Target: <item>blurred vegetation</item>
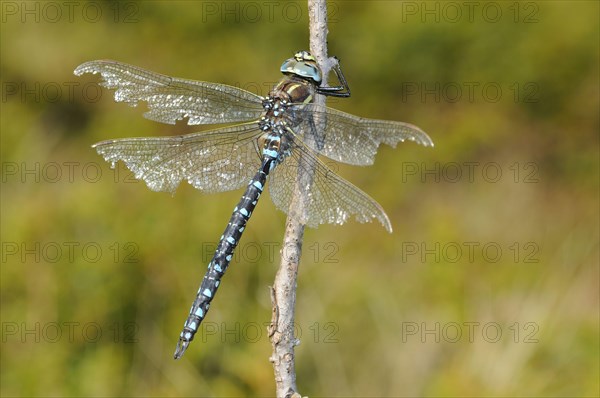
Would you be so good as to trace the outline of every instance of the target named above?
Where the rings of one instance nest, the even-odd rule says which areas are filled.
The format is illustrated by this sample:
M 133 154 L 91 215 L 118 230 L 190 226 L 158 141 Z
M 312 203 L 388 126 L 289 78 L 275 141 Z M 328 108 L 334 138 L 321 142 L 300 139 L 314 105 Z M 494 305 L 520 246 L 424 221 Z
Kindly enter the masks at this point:
M 407 144 L 381 148 L 373 167 L 335 166 L 335 170 L 380 201 L 395 227 L 391 236 L 376 224 L 352 224 L 307 230 L 298 285 L 297 322 L 302 344 L 297 349 L 298 386 L 304 395 L 329 396 L 599 396 L 599 232 L 598 209 L 599 153 L 599 3 L 584 1 L 520 2 L 476 2 L 471 15 L 461 2 L 331 1 L 329 51 L 340 58 L 354 96 L 329 105 L 361 116 L 411 122 L 425 129 L 437 143 L 434 150 Z M 122 137 L 171 135 L 198 131 L 197 127 L 161 125 L 142 118 L 143 111 L 114 103 L 110 92 L 96 90 L 97 76 L 74 77 L 72 71 L 81 62 L 108 57 L 174 76 L 231 84 L 264 94 L 279 78 L 279 63 L 309 43 L 305 2 L 75 2 L 72 14 L 59 2 L 2 2 L 1 53 L 2 261 L 0 287 L 2 331 L 0 393 L 4 396 L 270 396 L 275 390 L 265 325 L 270 319 L 269 287 L 276 272 L 285 217 L 266 199 L 258 207 L 208 317 L 205 328 L 180 362 L 171 358 L 180 329 L 214 246 L 241 192 L 205 196 L 186 185 L 173 196 L 149 191 L 143 183 L 132 183 L 123 164 L 114 173 L 89 146 L 99 140 Z

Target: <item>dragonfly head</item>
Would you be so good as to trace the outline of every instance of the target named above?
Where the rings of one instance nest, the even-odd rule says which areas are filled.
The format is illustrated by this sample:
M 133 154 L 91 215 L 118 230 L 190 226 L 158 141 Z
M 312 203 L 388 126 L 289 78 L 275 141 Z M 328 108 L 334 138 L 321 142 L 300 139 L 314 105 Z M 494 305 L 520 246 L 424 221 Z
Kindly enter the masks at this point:
M 307 51 L 299 51 L 291 58 L 284 61 L 280 69 L 281 72 L 287 75 L 292 75 L 307 80 L 311 81 L 318 86 L 322 83 L 322 73 L 315 58 Z

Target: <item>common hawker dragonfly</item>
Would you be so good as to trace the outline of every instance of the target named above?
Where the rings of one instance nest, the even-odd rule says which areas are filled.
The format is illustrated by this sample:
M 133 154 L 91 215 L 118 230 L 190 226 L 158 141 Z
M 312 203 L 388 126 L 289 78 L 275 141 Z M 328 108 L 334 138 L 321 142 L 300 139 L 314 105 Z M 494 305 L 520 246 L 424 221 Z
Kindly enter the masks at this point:
M 406 123 L 361 118 L 313 103 L 315 95 L 350 97 L 349 87 L 338 63 L 332 68 L 340 84 L 334 87 L 322 85 L 322 73 L 314 57 L 306 51 L 300 51 L 283 63 L 280 69 L 284 76 L 265 98 L 228 85 L 173 78 L 122 63 L 104 60 L 87 62 L 75 68 L 74 74 L 100 73 L 105 87 L 115 90 L 114 99 L 132 106 L 145 101 L 148 107 L 145 118 L 174 125 L 177 120 L 187 120 L 188 125 L 243 122 L 229 127 L 173 137 L 131 138 L 102 141 L 92 146 L 113 166 L 120 160 L 153 191 L 174 192 L 182 180 L 201 191 L 211 193 L 246 188 L 225 229 L 184 324 L 174 355 L 176 360 L 183 355 L 204 319 L 247 223 L 264 189 L 268 176 L 270 195 L 276 207 L 306 225 L 313 227 L 326 223 L 341 224 L 352 218 L 362 223 L 376 219 L 391 233 L 391 224 L 382 207 L 365 193 L 337 175 L 319 159 L 319 155 L 341 162 L 354 165 L 371 165 L 380 144 L 395 145 L 408 139 L 424 146 L 433 146 L 431 139 L 418 127 Z M 303 192 L 303 209 L 299 212 L 292 204 L 295 188 Z M 303 175 L 302 170 L 311 170 Z

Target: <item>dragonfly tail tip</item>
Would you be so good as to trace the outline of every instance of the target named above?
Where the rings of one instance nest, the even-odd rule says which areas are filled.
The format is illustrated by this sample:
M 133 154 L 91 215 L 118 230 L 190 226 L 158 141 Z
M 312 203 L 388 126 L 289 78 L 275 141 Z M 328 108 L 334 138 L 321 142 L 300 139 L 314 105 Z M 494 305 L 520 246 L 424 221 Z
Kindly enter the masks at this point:
M 180 339 L 177 344 L 176 349 L 174 355 L 174 359 L 176 360 L 181 358 L 184 354 L 190 342 L 182 339 Z

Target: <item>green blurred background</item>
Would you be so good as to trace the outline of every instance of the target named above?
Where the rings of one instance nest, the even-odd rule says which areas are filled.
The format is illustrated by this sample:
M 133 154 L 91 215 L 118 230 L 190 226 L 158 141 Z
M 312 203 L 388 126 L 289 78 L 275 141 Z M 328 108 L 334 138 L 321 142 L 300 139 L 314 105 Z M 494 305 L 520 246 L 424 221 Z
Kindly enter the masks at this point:
M 433 150 L 409 143 L 381 148 L 373 167 L 331 166 L 380 202 L 393 222 L 393 235 L 376 224 L 328 226 L 307 230 L 298 282 L 297 323 L 301 343 L 297 348 L 298 387 L 305 396 L 599 396 L 599 232 L 598 209 L 599 151 L 599 4 L 593 1 L 501 2 L 446 2 L 355 1 L 329 3 L 329 52 L 340 57 L 353 97 L 328 102 L 330 106 L 362 116 L 411 122 L 426 130 L 437 144 Z M 97 89 L 98 76 L 73 77 L 72 70 L 83 61 L 111 58 L 170 75 L 229 84 L 265 95 L 279 77 L 280 62 L 309 45 L 305 2 L 70 2 L 2 2 L 1 100 L 2 212 L 1 314 L 2 328 L 0 393 L 4 396 L 268 396 L 275 394 L 266 326 L 271 316 L 269 292 L 278 264 L 285 218 L 268 199 L 260 202 L 202 330 L 181 361 L 171 359 L 178 335 L 215 244 L 241 192 L 206 195 L 182 185 L 175 196 L 152 192 L 142 183 L 133 183 L 122 164 L 114 172 L 89 146 L 100 140 L 119 137 L 172 135 L 199 131 L 198 127 L 160 125 L 142 118 L 143 110 L 115 103 L 110 92 Z

